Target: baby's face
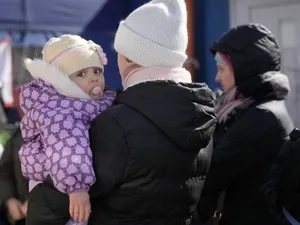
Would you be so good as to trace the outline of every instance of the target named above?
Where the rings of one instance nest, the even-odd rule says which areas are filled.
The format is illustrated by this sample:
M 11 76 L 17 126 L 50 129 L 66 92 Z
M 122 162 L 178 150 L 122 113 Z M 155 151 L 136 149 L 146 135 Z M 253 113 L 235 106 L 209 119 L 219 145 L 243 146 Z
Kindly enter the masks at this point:
M 104 74 L 104 69 L 99 67 L 91 67 L 84 69 L 75 73 L 70 76 L 70 80 L 77 84 L 82 90 L 90 96 L 92 100 L 99 100 L 101 97 L 103 93 L 105 85 L 105 82 L 103 74 Z

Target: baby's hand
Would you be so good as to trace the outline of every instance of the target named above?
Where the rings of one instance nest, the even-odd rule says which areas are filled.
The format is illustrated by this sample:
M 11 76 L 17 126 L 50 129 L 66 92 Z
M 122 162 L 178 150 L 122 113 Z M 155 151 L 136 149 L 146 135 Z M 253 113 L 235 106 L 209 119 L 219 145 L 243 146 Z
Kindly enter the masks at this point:
M 88 221 L 91 211 L 91 207 L 89 199 L 89 194 L 87 190 L 79 190 L 81 191 L 76 191 L 71 193 L 69 196 L 70 203 L 70 207 L 69 208 L 71 217 L 76 221 L 81 223 L 85 221 Z

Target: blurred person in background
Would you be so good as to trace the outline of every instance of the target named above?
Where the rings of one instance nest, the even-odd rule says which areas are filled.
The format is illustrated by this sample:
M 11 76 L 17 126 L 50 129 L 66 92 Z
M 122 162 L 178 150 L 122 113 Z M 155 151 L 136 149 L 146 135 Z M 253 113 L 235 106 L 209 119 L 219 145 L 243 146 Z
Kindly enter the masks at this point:
M 281 150 L 279 155 L 273 165 L 271 170 L 267 181 L 262 188 L 262 196 L 270 214 L 272 215 L 276 223 L 283 225 L 298 225 L 300 222 L 300 185 L 300 130 L 296 128 L 289 135 L 290 139 L 283 146 Z
M 18 152 L 22 145 L 23 141 L 21 134 L 20 128 L 18 124 L 17 123 L 14 127 L 10 127 L 9 136 L 7 141 L 4 145 L 4 150 L 2 156 L 0 160 L 0 203 L 3 214 L 3 224 L 25 225 L 25 219 L 27 211 L 28 187 L 28 180 L 23 177 L 21 170 L 21 165 L 19 157 Z M 18 98 L 19 90 L 17 88 L 15 98 L 17 107 L 18 105 Z M 19 110 L 19 114 L 22 116 L 21 110 Z

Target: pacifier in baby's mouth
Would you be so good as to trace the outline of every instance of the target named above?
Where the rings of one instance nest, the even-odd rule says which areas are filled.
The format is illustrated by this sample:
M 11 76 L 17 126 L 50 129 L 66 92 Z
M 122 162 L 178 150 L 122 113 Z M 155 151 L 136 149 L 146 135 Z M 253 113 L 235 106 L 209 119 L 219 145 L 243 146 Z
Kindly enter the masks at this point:
M 101 96 L 103 91 L 101 87 L 99 86 L 97 86 L 93 88 L 91 92 L 92 95 L 95 96 Z

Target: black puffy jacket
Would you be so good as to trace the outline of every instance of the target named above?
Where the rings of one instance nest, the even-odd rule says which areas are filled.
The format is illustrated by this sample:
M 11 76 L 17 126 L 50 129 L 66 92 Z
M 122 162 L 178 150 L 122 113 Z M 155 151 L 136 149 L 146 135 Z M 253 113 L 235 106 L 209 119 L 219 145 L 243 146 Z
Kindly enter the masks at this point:
M 115 106 L 111 108 L 96 118 L 91 129 L 91 147 L 94 152 L 94 162 L 97 180 L 93 188 L 92 215 L 91 224 L 111 225 L 118 224 L 151 224 L 155 225 L 164 224 L 174 225 L 187 224 L 197 204 L 208 168 L 210 153 L 205 151 L 213 133 L 216 121 L 214 113 L 213 93 L 204 84 L 179 84 L 169 81 L 153 81 L 139 84 L 128 89 L 119 95 Z
M 281 150 L 279 155 L 273 165 L 269 176 L 268 180 L 262 189 L 262 193 L 266 200 L 267 205 L 270 213 L 274 215 L 274 219 L 281 224 L 290 224 L 283 214 L 282 209 L 283 206 L 297 221 L 300 221 L 300 154 L 300 129 L 294 129 L 290 136 L 290 140 L 285 143 Z

